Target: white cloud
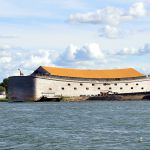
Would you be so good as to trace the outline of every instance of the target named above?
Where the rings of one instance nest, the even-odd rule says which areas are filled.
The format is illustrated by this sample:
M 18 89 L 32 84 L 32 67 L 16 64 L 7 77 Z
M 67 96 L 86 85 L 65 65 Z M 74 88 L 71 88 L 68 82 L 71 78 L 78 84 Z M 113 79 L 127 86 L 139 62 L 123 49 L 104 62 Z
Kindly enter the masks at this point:
M 132 16 L 139 17 L 146 16 L 146 12 L 147 13 L 144 6 L 144 3 L 140 2 L 136 2 L 138 3 L 134 3 L 129 10 L 129 14 Z
M 0 46 L 0 72 L 3 72 L 0 76 L 1 79 L 7 77 L 5 76 L 10 76 L 18 74 L 19 76 L 18 68 L 20 68 L 25 75 L 27 75 L 31 73 L 37 68 L 42 65 L 51 66 L 57 66 L 75 68 L 104 68 L 102 69 L 111 68 L 116 68 L 117 66 L 122 67 L 131 67 L 137 63 L 136 61 L 135 64 L 131 63 L 131 65 L 129 60 L 127 63 L 124 56 L 138 56 L 136 57 L 143 55 L 144 59 L 147 54 L 150 54 L 150 43 L 145 44 L 142 48 L 124 48 L 121 50 L 115 50 L 111 52 L 109 50 L 105 50 L 101 49 L 100 45 L 96 43 L 90 43 L 80 47 L 76 46 L 72 44 L 64 51 L 62 53 L 58 53 L 57 51 L 46 49 L 41 49 L 36 51 L 32 50 L 27 50 L 16 47 L 12 47 L 8 45 L 2 46 Z M 139 67 L 141 66 L 138 67 L 143 68 L 143 66 Z
M 0 62 L 1 64 L 5 64 L 10 63 L 12 59 L 11 54 L 6 51 L 10 48 L 9 47 L 8 45 L 3 45 L 5 46 L 1 46 L 0 49 Z
M 120 38 L 119 34 L 120 32 L 119 25 L 125 22 L 129 22 L 137 18 L 138 17 L 142 17 L 146 16 L 147 13 L 143 2 L 136 2 L 138 3 L 134 3 L 128 10 L 126 10 L 119 8 L 112 7 L 108 7 L 101 9 L 99 9 L 93 12 L 84 13 L 80 13 L 72 14 L 69 16 L 69 21 L 75 23 L 83 23 L 94 24 L 98 24 L 104 27 L 103 28 L 101 31 L 100 35 L 103 36 L 110 38 L 116 38 L 118 35 Z
M 1 63 L 5 63 L 3 64 L 7 63 L 10 63 L 12 59 L 10 58 L 12 57 L 7 56 L 9 57 L 6 56 L 1 58 Z
M 52 59 L 56 58 L 55 57 L 52 53 L 54 51 L 43 49 L 39 50 L 38 50 L 34 52 L 30 52 L 29 61 L 24 60 L 25 62 L 24 66 L 28 68 L 37 67 L 37 66 L 46 65 L 52 65 Z
M 104 55 L 101 49 L 100 48 L 99 44 L 94 43 L 88 44 L 79 49 L 78 48 L 75 55 L 76 59 L 83 60 L 90 60 L 97 59 L 95 60 L 100 59 L 104 59 Z
M 77 46 L 76 46 L 72 44 L 70 44 L 67 48 L 61 55 L 62 59 L 64 59 L 66 61 L 74 61 L 75 59 L 75 54 L 77 50 Z
M 4 54 L 5 52 L 3 54 L 3 51 L 0 55 L 0 63 L 2 64 L 6 64 L 11 62 L 12 60 L 11 56 L 7 54 L 6 55 Z
M 98 11 L 93 12 L 83 13 L 79 13 L 70 15 L 69 20 L 69 21 L 73 22 L 86 23 L 99 24 L 103 24 L 118 25 L 120 22 L 120 18 L 123 14 L 123 10 L 117 8 L 111 7 L 105 7 L 107 8 L 96 10 Z
M 115 51 L 111 54 L 116 55 L 143 55 L 150 54 L 150 43 L 146 43 L 142 48 L 122 48 L 124 49 L 117 51 Z
M 106 61 L 104 52 L 102 51 L 99 45 L 100 44 L 95 43 L 91 43 L 89 44 L 85 44 L 84 46 L 80 47 L 76 46 L 72 44 L 62 53 L 60 55 L 56 61 L 55 64 L 59 66 L 63 66 L 70 67 L 79 68 L 88 67 L 92 65 L 92 66 L 96 65 L 97 66 L 96 64 L 105 63 Z
M 25 75 L 29 74 L 33 72 L 33 70 L 42 65 L 54 66 L 53 62 L 58 56 L 59 55 L 55 52 L 57 51 L 42 49 L 35 51 L 27 50 L 20 48 L 20 49 L 16 47 L 12 47 L 8 45 L 3 45 L 5 46 L 0 46 L 0 72 L 4 72 L 0 75 L 0 78 L 4 78 L 8 76 L 12 76 L 15 75 L 19 67 Z M 19 76 L 19 71 L 18 74 Z
M 115 38 L 122 37 L 122 34 L 120 30 L 115 26 L 105 25 L 107 26 L 103 27 L 100 31 L 100 34 L 99 35 L 104 37 L 113 38 L 111 39 Z

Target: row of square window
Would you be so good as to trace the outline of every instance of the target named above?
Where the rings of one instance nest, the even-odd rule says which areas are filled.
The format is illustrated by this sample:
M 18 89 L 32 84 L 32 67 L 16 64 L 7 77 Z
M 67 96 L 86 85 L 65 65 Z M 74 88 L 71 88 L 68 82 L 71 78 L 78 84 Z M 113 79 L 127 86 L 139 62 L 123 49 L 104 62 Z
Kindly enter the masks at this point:
M 76 86 L 75 88 L 74 86 L 74 90 L 77 90 Z M 64 87 L 60 88 L 63 90 L 64 90 Z M 86 88 L 86 90 L 89 90 L 89 88 Z M 100 88 L 99 87 L 99 89 L 100 89 Z
M 74 86 L 74 90 L 77 90 L 76 86 L 75 88 Z M 121 90 L 124 88 L 120 87 L 120 91 Z M 63 90 L 64 90 L 64 87 L 60 88 Z M 88 86 L 86 89 L 87 90 L 89 90 Z M 98 90 L 100 90 L 100 87 L 98 87 Z M 140 88 L 143 90 L 144 88 L 145 87 Z M 110 90 L 113 88 L 109 87 Z M 130 88 L 133 89 L 133 87 Z
M 111 84 L 108 83 L 103 83 L 104 86 L 109 85 Z M 69 84 L 68 82 L 68 86 L 71 86 L 70 82 Z M 83 86 L 82 82 L 81 84 L 80 82 L 80 86 Z M 117 83 L 116 83 L 113 85 L 117 86 Z M 128 84 L 129 83 L 124 84 L 127 86 Z M 92 84 L 92 86 L 95 86 L 95 84 Z M 136 85 L 139 85 L 137 82 Z
M 120 91 L 121 90 L 124 88 L 120 87 Z M 144 88 L 145 87 L 141 87 L 142 91 Z M 112 89 L 110 86 L 109 89 Z M 133 89 L 133 87 L 130 88 Z

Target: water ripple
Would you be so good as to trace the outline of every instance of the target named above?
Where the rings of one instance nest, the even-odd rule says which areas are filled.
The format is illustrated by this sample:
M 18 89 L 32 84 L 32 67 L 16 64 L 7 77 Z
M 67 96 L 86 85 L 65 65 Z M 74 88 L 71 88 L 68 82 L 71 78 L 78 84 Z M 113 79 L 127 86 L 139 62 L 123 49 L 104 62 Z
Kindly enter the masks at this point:
M 69 103 L 4 103 L 0 103 L 0 150 L 21 150 L 19 149 L 28 150 L 49 150 L 47 149 L 56 150 L 77 150 L 81 149 L 90 150 L 88 149 L 95 150 L 95 149 L 102 150 L 149 150 L 150 146 L 150 102 L 106 102 L 100 102 Z

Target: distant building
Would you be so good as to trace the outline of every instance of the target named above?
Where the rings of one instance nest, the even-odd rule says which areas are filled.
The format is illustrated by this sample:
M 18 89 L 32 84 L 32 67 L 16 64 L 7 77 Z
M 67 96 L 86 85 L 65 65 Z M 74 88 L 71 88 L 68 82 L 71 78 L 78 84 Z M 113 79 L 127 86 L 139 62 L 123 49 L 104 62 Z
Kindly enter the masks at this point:
M 4 92 L 0 92 L 0 99 L 5 99 L 6 97 L 6 93 Z
M 124 69 L 101 70 L 90 70 L 70 69 L 51 67 L 40 66 L 39 68 L 34 71 L 31 75 L 27 76 L 14 76 L 9 78 L 8 95 L 9 99 L 27 100 L 31 100 L 38 101 L 43 97 L 48 98 L 52 98 L 64 96 L 68 97 L 89 96 L 101 96 L 105 94 L 108 95 L 122 95 L 120 96 L 126 95 L 130 96 L 136 99 L 141 99 L 150 94 L 150 77 L 147 77 L 141 73 L 132 68 Z

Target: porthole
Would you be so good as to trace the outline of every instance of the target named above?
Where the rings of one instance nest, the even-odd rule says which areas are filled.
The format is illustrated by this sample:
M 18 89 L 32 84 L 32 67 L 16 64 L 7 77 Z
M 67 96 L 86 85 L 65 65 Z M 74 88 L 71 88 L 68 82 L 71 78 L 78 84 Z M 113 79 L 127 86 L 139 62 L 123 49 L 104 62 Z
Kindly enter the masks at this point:
M 109 87 L 110 90 L 113 88 Z
M 117 86 L 117 83 L 113 84 L 116 86 Z
M 139 85 L 137 82 L 136 85 Z
M 121 90 L 124 88 L 120 87 L 120 91 Z
M 60 88 L 63 90 L 64 90 L 64 87 Z
M 80 83 L 80 87 L 81 86 L 84 84 Z
M 68 83 L 68 87 L 69 86 L 72 84 Z
M 144 88 L 145 87 L 140 88 L 143 90 Z
M 100 87 L 98 87 L 98 90 L 100 90 Z
M 133 89 L 133 87 L 130 88 Z
M 76 86 L 75 88 L 74 86 L 74 90 L 77 90 Z
M 93 87 L 95 84 L 92 84 Z
M 128 84 L 129 83 L 124 84 L 127 86 Z
M 49 90 L 52 90 L 52 88 L 49 88 Z
M 89 90 L 88 86 L 87 88 L 86 86 L 86 90 Z

